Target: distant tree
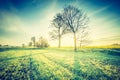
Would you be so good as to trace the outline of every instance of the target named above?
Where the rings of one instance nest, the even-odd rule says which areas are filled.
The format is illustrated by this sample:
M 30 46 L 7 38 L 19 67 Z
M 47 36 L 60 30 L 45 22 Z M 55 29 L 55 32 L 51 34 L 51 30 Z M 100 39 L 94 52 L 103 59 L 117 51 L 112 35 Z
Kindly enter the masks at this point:
M 47 47 L 49 46 L 48 42 L 45 38 L 41 37 L 40 36 L 39 41 L 36 42 L 36 47 L 42 48 Z
M 32 42 L 29 42 L 28 46 L 32 46 Z
M 61 13 L 60 13 L 56 14 L 56 15 L 52 21 L 52 26 L 53 30 L 50 32 L 49 33 L 49 34 L 51 38 L 51 39 L 55 40 L 53 39 L 58 39 L 58 44 L 59 42 L 58 46 L 60 49 L 61 45 L 61 38 L 66 32 L 67 34 L 67 27 L 63 24 L 64 22 L 63 23 L 63 18 L 61 17 L 63 17 Z
M 40 42 L 38 40 L 36 43 L 36 47 L 39 48 L 40 48 Z
M 9 45 L 7 44 L 5 45 L 3 46 L 5 47 L 9 47 Z
M 25 46 L 24 42 L 22 45 L 23 49 Z
M 90 39 L 88 39 L 89 34 L 87 29 L 86 28 L 88 27 L 83 27 L 85 28 L 81 28 L 81 29 L 77 35 L 77 40 L 79 43 L 80 48 L 84 45 L 86 45 L 90 43 Z
M 34 37 L 32 37 L 31 40 L 33 43 L 34 48 L 36 45 L 35 46 L 36 42 L 36 38 Z
M 120 46 L 120 44 L 116 43 L 112 44 L 112 45 L 116 46 Z
M 63 11 L 63 18 L 64 22 L 67 26 L 68 27 L 70 32 L 73 33 L 74 39 L 74 51 L 78 50 L 77 49 L 76 44 L 76 39 L 77 41 L 76 35 L 82 28 L 86 27 L 86 26 L 88 22 L 88 18 L 84 12 L 80 9 L 70 5 L 66 7 L 65 7 Z

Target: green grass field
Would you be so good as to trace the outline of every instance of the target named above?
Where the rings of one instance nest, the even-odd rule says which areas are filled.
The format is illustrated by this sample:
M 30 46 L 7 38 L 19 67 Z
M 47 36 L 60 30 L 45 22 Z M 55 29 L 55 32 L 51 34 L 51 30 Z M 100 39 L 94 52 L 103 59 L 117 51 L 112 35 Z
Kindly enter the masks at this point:
M 62 49 L 54 48 L 46 48 L 48 49 L 44 49 L 26 50 L 8 50 L 0 52 L 0 80 L 120 80 L 120 49 L 92 49 L 80 49 L 79 51 L 75 52 L 71 49 L 69 48 L 60 48 Z

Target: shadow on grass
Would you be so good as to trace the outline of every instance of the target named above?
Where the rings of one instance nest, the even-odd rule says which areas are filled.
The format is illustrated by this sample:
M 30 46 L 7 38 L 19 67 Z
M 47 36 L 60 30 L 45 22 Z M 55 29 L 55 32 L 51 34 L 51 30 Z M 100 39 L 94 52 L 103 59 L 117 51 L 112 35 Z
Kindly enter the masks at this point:
M 110 55 L 116 56 L 120 56 L 120 49 L 104 49 L 100 50 L 100 52 L 109 54 Z
M 40 72 L 38 70 L 38 66 L 40 65 L 34 64 L 34 62 L 31 56 L 29 58 L 30 63 L 29 67 L 30 73 L 29 77 L 30 75 L 30 80 L 43 80 L 41 76 L 40 77 Z
M 35 54 L 30 55 L 32 54 L 21 56 L 8 58 L 0 58 L 0 62 L 10 60 L 16 59 L 23 58 L 31 56 L 41 54 L 39 53 Z
M 11 50 L 36 50 L 47 49 L 45 48 L 20 48 L 14 47 L 16 48 L 0 48 L 0 52 Z
M 80 60 L 78 56 L 79 55 L 74 54 L 74 67 L 73 74 L 74 72 L 73 76 L 73 80 L 102 80 L 100 79 L 104 80 L 109 79 L 107 80 L 112 80 L 112 78 L 107 75 L 100 69 L 96 67 L 96 69 L 94 71 L 90 70 L 86 71 L 88 72 L 83 72 L 82 70 L 82 66 L 79 61 Z M 90 65 L 88 66 L 85 64 L 88 68 L 89 70 L 90 68 L 91 70 Z M 92 66 L 91 67 L 93 67 L 95 66 L 91 64 Z M 96 73 L 97 71 L 97 75 Z M 89 71 L 90 71 L 90 72 L 89 73 Z
M 37 67 L 40 66 L 35 64 L 34 63 L 34 62 L 32 58 L 33 55 L 38 55 L 39 53 L 35 54 L 30 54 L 28 55 L 15 57 L 9 58 L 0 59 L 0 62 L 2 62 L 2 65 L 4 65 L 4 63 L 8 63 L 10 65 L 5 66 L 1 66 L 0 68 L 5 69 L 1 71 L 5 72 L 1 74 L 0 75 L 0 79 L 5 80 L 14 80 L 12 79 L 19 80 L 23 80 L 21 79 L 26 80 L 30 80 L 28 79 L 33 80 L 43 80 L 41 76 L 40 78 L 40 72 L 39 72 Z M 19 60 L 17 64 L 16 63 L 12 63 L 12 61 L 10 62 L 8 62 L 9 60 Z M 13 75 L 15 72 L 16 75 L 15 76 Z M 27 63 L 26 61 L 27 59 Z M 3 62 L 4 60 L 5 62 Z

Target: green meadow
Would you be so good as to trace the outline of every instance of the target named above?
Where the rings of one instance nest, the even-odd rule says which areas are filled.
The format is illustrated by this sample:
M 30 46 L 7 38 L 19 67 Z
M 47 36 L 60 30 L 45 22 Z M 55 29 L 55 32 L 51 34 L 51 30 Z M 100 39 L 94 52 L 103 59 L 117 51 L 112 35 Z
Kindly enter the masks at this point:
M 115 49 L 113 48 L 109 49 L 91 48 L 81 49 L 76 52 L 75 52 L 70 48 L 47 48 L 45 49 L 21 49 L 5 50 L 0 52 L 0 80 L 120 80 L 120 49 Z

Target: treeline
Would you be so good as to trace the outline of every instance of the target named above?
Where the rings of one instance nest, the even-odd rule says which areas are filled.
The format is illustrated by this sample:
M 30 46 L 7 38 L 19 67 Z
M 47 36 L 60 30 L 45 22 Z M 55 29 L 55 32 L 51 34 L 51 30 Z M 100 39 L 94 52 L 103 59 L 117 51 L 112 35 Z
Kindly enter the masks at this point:
M 13 46 L 6 44 L 5 45 L 1 44 L 0 45 L 0 51 L 8 50 L 15 49 L 20 49 L 25 48 L 23 49 L 34 48 L 45 48 L 49 47 L 49 43 L 48 43 L 47 39 L 43 38 L 42 36 L 38 39 L 37 40 L 35 36 L 33 37 L 31 37 L 30 42 L 26 43 L 23 43 L 22 46 Z
M 31 39 L 29 43 L 28 43 L 28 47 L 37 48 L 45 48 L 49 46 L 47 39 L 46 39 L 41 36 L 37 41 L 35 36 L 34 35 L 32 38 L 31 36 Z M 23 44 L 22 43 L 22 47 L 24 47 L 24 49 L 27 45 Z

